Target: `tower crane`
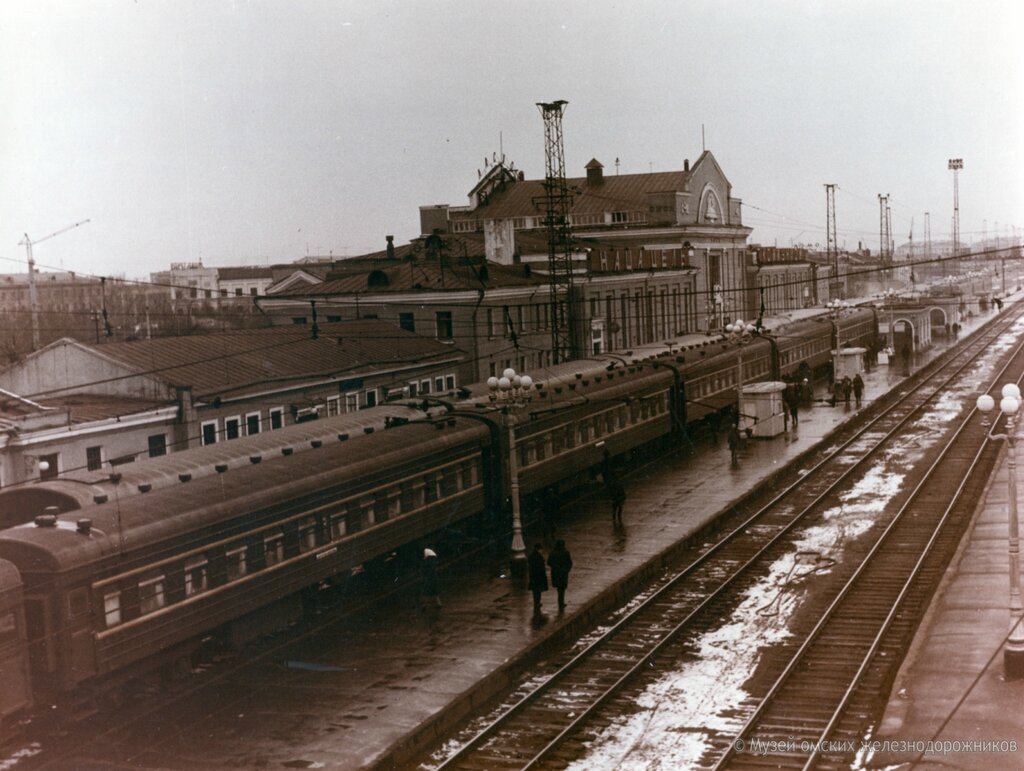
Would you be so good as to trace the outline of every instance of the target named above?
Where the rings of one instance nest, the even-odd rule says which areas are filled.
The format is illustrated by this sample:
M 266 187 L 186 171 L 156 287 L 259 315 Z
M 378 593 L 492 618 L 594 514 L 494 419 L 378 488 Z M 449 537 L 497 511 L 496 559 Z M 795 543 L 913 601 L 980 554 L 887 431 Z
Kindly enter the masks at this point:
M 34 241 L 25 232 L 24 239 L 18 244 L 26 247 L 29 281 L 32 336 L 32 345 L 34 351 L 40 347 L 39 326 L 39 318 L 38 295 L 35 280 L 35 266 L 32 248 L 34 245 L 50 239 L 91 221 L 86 219 L 49 234 Z

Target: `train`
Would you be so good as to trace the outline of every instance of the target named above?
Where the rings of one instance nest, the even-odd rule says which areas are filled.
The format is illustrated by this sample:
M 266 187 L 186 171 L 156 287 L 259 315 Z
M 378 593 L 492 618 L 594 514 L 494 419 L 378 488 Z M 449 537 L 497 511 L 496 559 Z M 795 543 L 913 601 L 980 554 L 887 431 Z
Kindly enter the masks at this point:
M 878 347 L 878 319 L 873 308 L 855 308 L 836 318 L 824 315 L 796 320 L 740 341 L 710 335 L 566 362 L 538 373 L 532 398 L 515 417 L 515 443 L 510 442 L 507 420 L 486 384 L 475 384 L 446 396 L 410 401 L 401 417 L 363 416 L 373 430 L 353 434 L 324 419 L 314 439 L 299 431 L 279 437 L 259 455 L 254 449 L 266 436 L 244 438 L 213 447 L 184 451 L 140 465 L 128 485 L 125 476 L 81 481 L 53 480 L 32 485 L 35 491 L 2 493 L 32 512 L 31 520 L 0 531 L 0 670 L 5 684 L 0 702 L 0 727 L 33 705 L 99 703 L 131 679 L 187 667 L 199 648 L 213 637 L 236 645 L 300 619 L 317 589 L 401 550 L 412 554 L 454 529 L 495 541 L 508 536 L 509 450 L 514 445 L 520 494 L 533 496 L 552 486 L 567 488 L 591 478 L 604 458 L 682 445 L 698 424 L 734 405 L 739 381 L 776 380 L 827 367 L 835 346 Z M 303 441 L 303 452 L 283 451 Z

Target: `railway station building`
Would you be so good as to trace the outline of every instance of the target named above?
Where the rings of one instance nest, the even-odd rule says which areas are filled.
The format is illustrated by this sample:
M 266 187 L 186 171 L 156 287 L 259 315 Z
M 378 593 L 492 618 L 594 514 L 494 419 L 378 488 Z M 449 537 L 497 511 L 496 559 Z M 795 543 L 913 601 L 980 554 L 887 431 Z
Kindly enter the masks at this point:
M 420 207 L 421 236 L 397 247 L 389 237 L 386 250 L 337 262 L 322 281 L 297 267 L 294 274 L 271 286 L 257 304 L 278 324 L 310 324 L 314 311 L 330 319 L 380 318 L 461 347 L 475 364 L 477 381 L 510 367 L 533 373 L 552 363 L 548 236 L 544 221 L 544 180 L 526 180 L 524 174 L 502 160 L 489 167 L 469 192 L 467 206 L 433 205 Z M 759 310 L 756 257 L 745 245 L 751 229 L 742 225 L 740 200 L 732 197 L 731 186 L 712 154 L 705 151 L 691 168 L 688 161 L 677 171 L 608 176 L 597 159 L 587 164 L 585 176 L 566 180 L 573 195 L 570 209 L 572 294 L 563 300 L 571 305 L 573 358 L 634 347 L 694 333 L 719 334 L 732 319 L 754 317 Z
M 278 429 L 295 423 L 359 410 L 409 396 L 455 392 L 467 378 L 464 351 L 379 320 L 318 324 L 315 337 L 312 326 L 271 328 L 96 345 L 67 338 L 58 340 L 0 372 L 0 486 L 60 475 L 64 471 L 109 469 L 134 460 Z

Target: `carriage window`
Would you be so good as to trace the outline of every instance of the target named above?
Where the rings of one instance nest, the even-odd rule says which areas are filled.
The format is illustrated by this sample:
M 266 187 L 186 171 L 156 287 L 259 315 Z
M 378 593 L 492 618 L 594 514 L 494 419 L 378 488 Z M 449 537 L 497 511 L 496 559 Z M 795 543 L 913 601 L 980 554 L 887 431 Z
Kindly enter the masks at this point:
M 374 522 L 382 522 L 387 521 L 389 512 L 387 498 L 384 493 L 376 493 L 373 498 L 373 505 L 372 503 Z
M 331 535 L 332 539 L 339 539 L 344 537 L 347 531 L 345 514 L 342 512 L 333 516 L 331 520 Z
M 367 526 L 376 523 L 374 506 L 375 500 L 373 496 L 365 496 L 359 500 L 359 508 L 364 521 Z
M 401 514 L 401 502 L 398 490 L 393 488 L 387 492 L 387 505 L 388 517 L 394 517 Z
M 435 474 L 427 474 L 424 479 L 424 489 L 427 503 L 436 501 L 438 497 L 438 489 L 437 478 Z
M 226 550 L 226 560 L 228 580 L 236 580 L 245 575 L 247 571 L 246 558 L 246 547 L 242 546 Z
M 535 448 L 535 456 L 538 461 L 543 461 L 546 457 L 546 451 L 548 438 L 548 434 L 542 434 L 536 439 Z
M 272 565 L 280 563 L 284 557 L 284 538 L 282 533 L 278 532 L 264 536 L 264 544 L 265 562 L 268 567 Z
M 121 623 L 120 592 L 112 592 L 104 595 L 104 608 L 105 624 L 106 628 L 111 628 Z
M 312 517 L 307 517 L 300 522 L 299 531 L 300 551 L 307 551 L 316 547 L 316 520 Z
M 186 561 L 184 570 L 185 588 L 185 596 L 190 597 L 200 592 L 205 591 L 208 587 L 208 573 L 207 560 L 204 558 Z
M 357 501 L 350 501 L 347 505 L 347 512 L 346 516 L 348 532 L 355 533 L 360 531 L 363 525 L 361 507 Z
M 139 586 L 140 614 L 148 614 L 156 611 L 165 606 L 164 585 L 163 575 L 159 577 L 140 582 Z
M 15 638 L 17 629 L 16 624 L 16 618 L 14 612 L 10 612 L 0 616 L 0 642 L 5 642 Z
M 68 593 L 68 617 L 71 619 L 87 614 L 89 609 L 88 596 L 88 591 L 84 588 L 77 588 Z
M 457 470 L 455 466 L 449 466 L 444 469 L 442 479 L 442 495 L 447 496 L 454 495 L 457 491 Z

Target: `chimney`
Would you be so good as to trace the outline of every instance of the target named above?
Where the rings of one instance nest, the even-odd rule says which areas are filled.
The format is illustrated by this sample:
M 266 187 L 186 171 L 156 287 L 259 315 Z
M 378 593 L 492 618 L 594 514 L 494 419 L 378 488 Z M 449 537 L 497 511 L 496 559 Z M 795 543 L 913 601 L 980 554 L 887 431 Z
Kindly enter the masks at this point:
M 387 260 L 395 260 L 395 253 L 393 241 L 394 241 L 394 235 L 386 235 L 385 238 L 387 243 L 386 248 Z
M 690 172 L 689 159 L 684 159 L 684 172 Z
M 587 185 L 599 185 L 603 183 L 603 165 L 595 159 L 593 159 L 586 165 Z

